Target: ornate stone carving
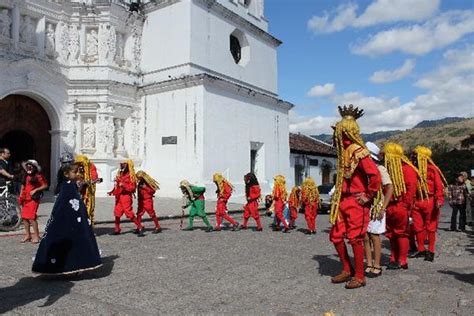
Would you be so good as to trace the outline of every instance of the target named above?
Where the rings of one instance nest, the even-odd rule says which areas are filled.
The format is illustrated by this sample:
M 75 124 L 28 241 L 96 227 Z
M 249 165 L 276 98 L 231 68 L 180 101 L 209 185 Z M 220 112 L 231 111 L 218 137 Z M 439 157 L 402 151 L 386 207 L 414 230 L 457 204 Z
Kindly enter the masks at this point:
M 83 126 L 83 148 L 95 148 L 95 143 L 96 129 L 95 124 L 91 118 L 88 118 L 86 122 Z
M 64 140 L 65 144 L 70 148 L 68 149 L 75 150 L 76 132 L 75 115 L 73 114 L 67 114 L 65 127 L 66 133 Z
M 67 24 L 63 22 L 59 22 L 57 26 L 58 39 L 56 43 L 59 59 L 60 62 L 65 63 L 68 61 L 69 53 L 69 33 Z
M 117 42 L 115 28 L 111 25 L 107 23 L 100 26 L 99 33 L 99 60 L 101 63 L 106 62 L 110 64 L 114 62 L 116 51 L 116 40 Z
M 35 32 L 35 28 L 34 23 L 29 16 L 24 16 L 22 20 L 20 31 L 20 41 L 29 45 L 34 45 Z
M 45 47 L 45 51 L 47 55 L 54 55 L 55 51 L 55 32 L 53 24 L 49 23 L 48 22 L 46 30 Z
M 0 37 L 6 38 L 10 38 L 10 30 L 12 22 L 12 20 L 9 15 L 9 10 L 7 9 L 2 9 L 0 15 Z
M 112 117 L 107 117 L 105 124 L 106 128 L 105 135 L 106 140 L 105 151 L 107 155 L 113 155 L 114 144 L 115 142 L 114 138 L 115 130 L 113 119 Z
M 141 28 L 136 19 L 135 20 L 132 27 L 132 67 L 136 70 L 138 71 L 140 67 L 141 53 Z
M 68 53 L 69 51 L 68 60 L 70 61 L 77 62 L 78 55 L 80 50 L 79 43 L 79 37 L 80 35 L 78 29 L 76 25 L 72 25 L 69 27 L 68 40 Z
M 124 144 L 124 129 L 123 124 L 121 119 L 116 119 L 115 122 L 115 147 L 117 152 L 123 152 L 125 151 Z
M 131 150 L 130 155 L 136 157 L 140 156 L 139 155 L 139 151 L 141 138 L 139 127 L 139 110 L 135 110 L 137 111 L 134 111 L 131 120 Z
M 116 45 L 116 49 L 115 62 L 120 66 L 122 66 L 124 63 L 124 49 L 125 45 L 124 38 L 124 34 L 120 33 L 117 33 L 116 36 L 116 41 L 117 39 Z
M 95 62 L 98 58 L 99 51 L 98 48 L 98 44 L 99 44 L 97 31 L 93 28 L 87 35 L 87 57 L 86 61 L 89 62 Z

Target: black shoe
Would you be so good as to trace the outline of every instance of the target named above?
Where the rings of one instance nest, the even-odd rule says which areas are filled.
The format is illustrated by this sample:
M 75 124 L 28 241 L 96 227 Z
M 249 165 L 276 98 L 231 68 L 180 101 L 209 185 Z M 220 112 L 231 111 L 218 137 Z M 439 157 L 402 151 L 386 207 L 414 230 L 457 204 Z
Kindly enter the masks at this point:
M 162 232 L 162 229 L 160 228 L 155 228 L 155 231 L 154 229 L 153 234 L 157 234 Z
M 257 229 L 256 227 L 256 231 L 260 232 L 264 230 L 263 229 L 262 227 L 258 227 Z
M 311 234 L 316 235 L 316 231 L 312 231 Z
M 472 227 L 473 226 L 473 222 L 469 222 L 465 225 L 470 226 Z
M 309 235 L 312 233 L 310 230 L 305 230 L 304 234 Z
M 424 251 L 418 251 L 415 253 L 409 256 L 409 258 L 425 258 L 427 250 L 426 252 L 426 250 Z
M 290 232 L 289 228 L 283 228 L 282 231 L 284 233 L 289 233 Z
M 450 230 L 448 231 L 454 232 L 458 232 L 460 231 L 455 228 L 450 228 Z
M 212 232 L 214 229 L 211 227 L 207 227 L 205 230 L 205 232 Z M 220 232 L 220 229 L 219 230 Z
M 190 226 L 187 227 L 181 230 L 186 231 L 192 231 L 195 229 L 192 227 L 188 227 Z
M 144 232 L 144 228 L 142 228 L 138 230 L 137 236 L 140 237 L 144 237 L 145 236 Z
M 408 264 L 407 263 L 399 266 L 401 267 L 399 268 L 406 270 L 408 269 Z
M 241 225 L 240 228 L 242 230 L 246 230 L 247 228 L 247 226 Z
M 121 231 L 115 231 L 110 235 L 120 235 L 121 233 Z
M 433 262 L 434 260 L 434 256 L 435 254 L 433 252 L 427 251 L 425 257 L 424 261 L 426 261 Z
M 238 223 L 234 224 L 232 227 L 232 231 L 236 231 L 240 230 L 240 227 Z
M 387 270 L 397 270 L 401 268 L 399 264 L 396 262 L 390 262 L 387 266 Z
M 280 228 L 276 226 L 271 229 L 274 231 L 280 231 Z
M 133 234 L 139 234 L 139 229 L 135 229 L 134 231 L 133 229 Z

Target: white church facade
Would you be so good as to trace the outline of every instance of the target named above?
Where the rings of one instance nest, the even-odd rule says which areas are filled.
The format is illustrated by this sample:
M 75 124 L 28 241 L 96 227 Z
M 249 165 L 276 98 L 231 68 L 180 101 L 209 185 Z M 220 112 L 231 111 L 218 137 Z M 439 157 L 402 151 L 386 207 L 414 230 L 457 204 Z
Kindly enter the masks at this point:
M 130 7 L 129 0 L 0 0 L 0 146 L 10 147 L 15 160 L 34 158 L 40 162 L 53 183 L 58 166 L 60 152 L 71 151 L 91 157 L 104 181 L 97 189 L 102 196 L 111 188 L 119 162 L 125 159 L 133 159 L 137 169 L 145 169 L 161 183 L 160 196 L 174 197 L 179 195 L 178 184 L 181 179 L 205 185 L 213 193 L 212 174 L 220 171 L 235 184 L 237 196 L 244 193 L 243 174 L 253 170 L 268 193 L 274 174 L 290 175 L 288 113 L 293 105 L 278 98 L 277 83 L 277 49 L 281 42 L 268 33 L 268 24 L 263 13 L 264 0 L 167 0 L 141 1 L 140 5 Z

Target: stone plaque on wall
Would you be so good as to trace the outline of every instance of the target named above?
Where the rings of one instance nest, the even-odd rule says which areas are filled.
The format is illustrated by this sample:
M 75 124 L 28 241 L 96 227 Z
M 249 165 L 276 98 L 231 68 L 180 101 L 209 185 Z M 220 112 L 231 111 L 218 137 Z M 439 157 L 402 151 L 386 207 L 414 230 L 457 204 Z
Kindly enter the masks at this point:
M 177 143 L 177 136 L 165 136 L 167 137 L 162 137 L 162 145 L 176 145 Z

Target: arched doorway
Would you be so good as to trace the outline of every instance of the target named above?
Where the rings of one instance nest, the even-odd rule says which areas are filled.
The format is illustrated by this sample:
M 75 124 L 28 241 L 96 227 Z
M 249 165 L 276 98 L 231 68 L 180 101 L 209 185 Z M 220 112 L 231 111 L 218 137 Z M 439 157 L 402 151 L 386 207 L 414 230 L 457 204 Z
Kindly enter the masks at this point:
M 10 149 L 12 154 L 11 160 L 14 164 L 25 160 L 32 159 L 37 160 L 42 167 L 44 175 L 50 180 L 51 148 L 51 134 L 50 136 L 51 124 L 48 115 L 40 104 L 31 98 L 21 95 L 9 95 L 0 101 L 0 111 L 3 120 L 0 123 L 0 147 L 6 147 Z

